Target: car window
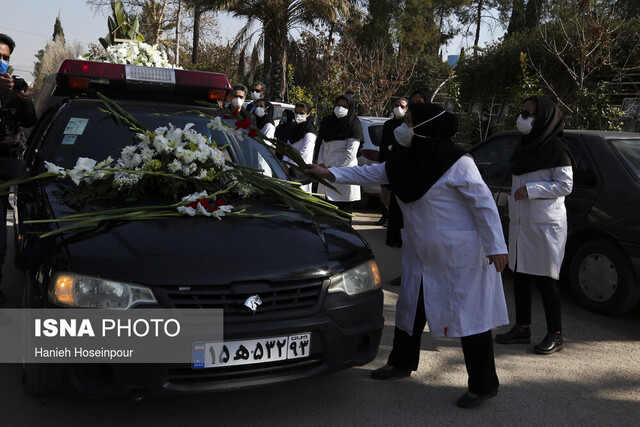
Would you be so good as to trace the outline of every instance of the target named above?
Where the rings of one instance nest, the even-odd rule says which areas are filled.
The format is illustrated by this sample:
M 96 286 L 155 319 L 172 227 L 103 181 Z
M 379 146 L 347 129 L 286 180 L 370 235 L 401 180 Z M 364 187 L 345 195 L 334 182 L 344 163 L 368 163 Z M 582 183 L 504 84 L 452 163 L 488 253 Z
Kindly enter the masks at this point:
M 597 176 L 589 158 L 585 152 L 583 146 L 578 142 L 573 140 L 569 140 L 568 145 L 575 162 L 575 166 L 573 180 L 574 186 L 586 186 L 593 187 L 597 186 Z
M 117 124 L 113 118 L 97 109 L 96 104 L 88 103 L 78 103 L 68 107 L 57 119 L 60 125 L 48 138 L 44 150 L 44 160 L 65 168 L 73 168 L 79 157 L 88 157 L 101 162 L 108 157 L 118 158 L 121 149 L 128 145 L 134 145 L 139 142 L 125 124 Z M 266 175 L 286 179 L 286 174 L 271 151 L 251 138 L 232 136 L 218 130 L 212 130 L 207 127 L 209 120 L 192 113 L 176 115 L 172 117 L 153 115 L 158 113 L 157 105 L 153 108 L 143 107 L 126 109 L 149 129 L 154 129 L 165 126 L 170 123 L 177 127 L 183 128 L 191 122 L 196 131 L 211 138 L 219 146 L 229 145 L 232 162 L 264 170 Z M 171 113 L 179 111 L 165 111 Z
M 640 139 L 611 139 L 609 142 L 619 154 L 627 168 L 631 172 L 635 179 L 640 180 Z
M 484 178 L 506 178 L 510 173 L 510 159 L 517 143 L 517 137 L 510 135 L 492 139 L 474 149 L 472 153 L 479 170 Z
M 380 146 L 382 134 L 383 126 L 382 124 L 380 125 L 372 125 L 368 127 L 369 136 L 371 141 L 376 147 Z

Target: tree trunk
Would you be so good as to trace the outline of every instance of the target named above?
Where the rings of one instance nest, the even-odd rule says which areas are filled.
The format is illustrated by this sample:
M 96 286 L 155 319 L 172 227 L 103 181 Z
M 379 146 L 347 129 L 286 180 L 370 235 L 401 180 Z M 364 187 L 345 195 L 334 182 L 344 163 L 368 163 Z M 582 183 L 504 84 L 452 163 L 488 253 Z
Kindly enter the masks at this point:
M 175 65 L 178 66 L 179 64 L 179 50 L 180 36 L 181 28 L 180 24 L 181 18 L 181 13 L 182 1 L 178 0 L 177 12 L 176 21 L 176 37 L 175 44 L 176 42 L 175 53 Z
M 169 0 L 164 0 L 162 7 L 159 14 L 156 16 L 157 20 L 157 26 L 155 34 L 155 40 L 154 38 L 153 44 L 155 44 L 159 42 L 163 24 L 165 18 L 165 14 L 168 1 Z
M 482 18 L 482 13 L 484 0 L 478 0 L 477 12 L 476 23 L 476 30 L 474 44 L 474 57 L 477 57 L 479 46 L 479 42 L 481 26 Z
M 201 19 L 202 9 L 200 5 L 196 4 L 194 7 L 194 13 L 193 36 L 193 40 L 192 45 L 193 43 L 192 57 L 191 62 L 195 65 L 198 61 L 199 42 L 200 38 L 199 36 L 200 30 L 200 23 Z

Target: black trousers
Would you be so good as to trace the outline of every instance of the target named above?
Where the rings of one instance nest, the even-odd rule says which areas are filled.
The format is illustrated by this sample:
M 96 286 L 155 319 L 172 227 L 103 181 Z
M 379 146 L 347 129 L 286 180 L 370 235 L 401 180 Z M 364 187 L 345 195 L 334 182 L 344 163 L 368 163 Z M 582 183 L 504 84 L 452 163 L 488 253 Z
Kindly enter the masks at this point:
M 554 333 L 562 330 L 561 313 L 561 305 L 558 286 L 555 279 L 545 276 L 536 276 L 523 273 L 515 273 L 514 280 L 514 290 L 516 313 L 516 323 L 519 325 L 531 325 L 531 317 L 532 287 L 534 282 L 541 293 L 547 326 L 547 332 Z
M 493 348 L 493 339 L 491 330 L 481 333 L 460 338 L 468 376 L 468 391 L 479 394 L 485 394 L 496 390 L 500 384 L 496 373 Z M 418 368 L 421 336 L 426 324 L 426 318 L 423 300 L 422 286 L 419 293 L 418 303 L 413 327 L 412 336 L 396 327 L 394 333 L 393 348 L 388 360 L 389 365 L 414 371 Z

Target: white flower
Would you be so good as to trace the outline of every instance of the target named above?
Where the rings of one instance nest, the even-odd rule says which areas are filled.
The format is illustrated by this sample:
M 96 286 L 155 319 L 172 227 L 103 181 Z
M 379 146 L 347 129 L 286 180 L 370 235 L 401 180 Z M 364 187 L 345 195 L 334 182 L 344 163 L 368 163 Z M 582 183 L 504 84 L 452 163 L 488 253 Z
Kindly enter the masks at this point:
M 178 210 L 179 213 L 186 214 L 190 216 L 195 216 L 196 214 L 196 210 L 190 207 L 182 206 L 178 206 L 177 210 Z
M 66 170 L 52 163 L 45 161 L 44 163 L 48 173 L 53 173 L 63 177 L 66 175 Z
M 181 200 L 184 202 L 193 202 L 199 199 L 206 198 L 208 197 L 208 194 L 206 190 L 198 193 L 193 193 L 189 195 L 182 198 Z
M 108 156 L 107 159 L 106 159 L 101 162 L 96 164 L 95 169 L 103 169 L 111 166 L 111 165 L 114 161 L 114 159 L 110 156 Z
M 143 160 L 146 161 L 152 160 L 155 154 L 154 150 L 149 147 L 143 147 L 140 154 L 141 154 Z
M 207 176 L 208 175 L 206 170 L 202 169 L 204 170 L 199 171 L 201 172 L 196 176 L 195 175 L 195 179 L 204 180 Z
M 228 213 L 231 213 L 233 209 L 233 205 L 220 205 L 222 206 L 218 206 L 216 211 L 212 212 L 212 216 L 217 218 L 217 219 L 221 220 L 223 216 L 224 216 Z
M 171 151 L 168 146 L 168 140 L 162 135 L 156 135 L 155 139 L 154 137 L 153 145 L 157 152 L 160 153 L 167 151 Z
M 210 157 L 216 165 L 223 167 L 225 166 L 225 157 L 223 153 L 220 149 L 216 148 L 213 148 Z
M 176 159 L 169 164 L 167 166 L 170 172 L 175 173 L 182 170 L 182 165 L 180 161 Z
M 92 159 L 84 157 L 79 157 L 74 168 L 75 169 L 81 170 L 89 172 L 93 172 L 94 169 L 96 165 L 96 161 Z

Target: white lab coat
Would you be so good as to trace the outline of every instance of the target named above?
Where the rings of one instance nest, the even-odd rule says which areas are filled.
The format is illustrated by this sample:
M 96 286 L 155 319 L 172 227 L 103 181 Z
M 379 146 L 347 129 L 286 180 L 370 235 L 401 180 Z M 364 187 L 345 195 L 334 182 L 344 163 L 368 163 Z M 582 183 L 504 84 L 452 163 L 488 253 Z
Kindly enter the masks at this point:
M 328 168 L 332 167 L 357 166 L 357 152 L 360 141 L 354 138 L 349 138 L 345 140 L 323 141 L 320 147 L 318 158 L 318 164 L 323 164 Z M 324 193 L 328 200 L 341 202 L 361 200 L 360 185 L 343 185 L 339 184 L 335 185 L 337 192 L 320 184 L 318 190 L 319 193 Z
M 306 164 L 310 164 L 313 162 L 313 158 L 315 143 L 317 136 L 311 132 L 307 132 L 302 139 L 292 143 L 292 146 L 297 149 L 300 153 L 303 159 Z M 311 194 L 312 188 L 312 183 L 303 185 L 299 188 Z M 283 160 L 292 163 L 296 163 L 284 155 Z
M 412 335 L 421 281 L 423 285 L 425 311 L 430 331 L 436 336 L 461 337 L 477 334 L 508 323 L 508 317 L 501 277 L 493 265 L 488 264 L 487 255 L 506 254 L 507 250 L 497 209 L 490 191 L 482 179 L 472 158 L 465 154 L 417 201 L 406 203 L 398 200 L 404 220 L 402 255 L 402 283 L 396 309 L 396 327 Z M 336 182 L 364 183 L 388 183 L 384 164 L 361 167 L 329 169 L 336 177 Z
M 564 202 L 565 196 L 571 193 L 573 182 L 572 166 L 566 166 L 544 169 L 528 173 L 512 176 L 512 189 L 508 199 L 510 221 L 509 230 L 509 266 L 511 270 L 532 275 L 545 276 L 558 279 L 564 255 L 567 236 L 567 223 L 566 210 Z M 517 201 L 514 198 L 515 191 L 526 184 L 529 199 Z
M 273 123 L 267 122 L 260 131 L 268 138 L 274 139 L 275 135 L 275 126 Z

